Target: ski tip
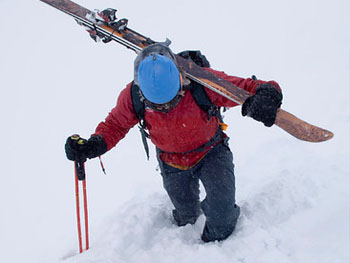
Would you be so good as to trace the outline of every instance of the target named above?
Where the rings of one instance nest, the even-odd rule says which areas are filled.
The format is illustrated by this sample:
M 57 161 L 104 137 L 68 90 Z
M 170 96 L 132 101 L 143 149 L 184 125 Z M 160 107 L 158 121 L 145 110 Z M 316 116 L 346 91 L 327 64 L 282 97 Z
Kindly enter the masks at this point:
M 328 141 L 334 137 L 334 133 L 331 132 L 318 127 L 313 127 L 312 132 L 296 138 L 309 142 L 317 143 L 322 142 Z
M 322 136 L 320 137 L 323 137 L 319 139 L 321 139 L 320 142 L 329 140 L 333 138 L 334 137 L 334 133 L 330 132 L 332 131 L 323 130 Z
M 334 133 L 325 129 L 316 126 L 308 123 L 285 111 L 281 109 L 277 113 L 275 124 L 293 136 L 299 139 L 304 141 L 317 143 L 327 141 L 334 137 Z
M 305 126 L 297 132 L 294 131 L 292 132 L 285 130 L 295 137 L 303 141 L 314 143 L 318 143 L 327 141 L 333 138 L 335 134 L 330 131 L 311 125 L 310 126 L 310 127 L 305 128 Z

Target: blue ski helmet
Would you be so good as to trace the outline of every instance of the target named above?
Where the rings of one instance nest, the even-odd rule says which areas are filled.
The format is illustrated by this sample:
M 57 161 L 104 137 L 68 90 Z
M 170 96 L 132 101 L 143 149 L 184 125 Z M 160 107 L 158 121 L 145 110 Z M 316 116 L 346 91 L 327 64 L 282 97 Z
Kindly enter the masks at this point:
M 135 72 L 134 81 L 139 87 L 144 97 L 149 101 L 156 104 L 163 104 L 168 102 L 175 98 L 179 91 L 181 84 L 179 71 L 177 67 L 175 57 L 168 47 L 158 43 L 145 48 L 138 56 L 135 61 Z

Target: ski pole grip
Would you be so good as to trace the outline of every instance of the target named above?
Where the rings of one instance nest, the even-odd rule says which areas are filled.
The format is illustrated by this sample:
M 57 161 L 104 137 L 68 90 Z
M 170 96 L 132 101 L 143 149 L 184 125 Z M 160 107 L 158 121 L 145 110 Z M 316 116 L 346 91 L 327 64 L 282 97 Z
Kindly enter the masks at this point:
M 78 157 L 77 155 L 77 159 L 75 161 L 75 167 L 76 175 L 79 181 L 85 180 L 85 168 L 84 164 L 86 160 L 86 158 Z M 77 134 L 75 134 L 71 136 L 71 139 L 75 141 L 78 145 L 82 145 L 85 143 L 83 139 Z

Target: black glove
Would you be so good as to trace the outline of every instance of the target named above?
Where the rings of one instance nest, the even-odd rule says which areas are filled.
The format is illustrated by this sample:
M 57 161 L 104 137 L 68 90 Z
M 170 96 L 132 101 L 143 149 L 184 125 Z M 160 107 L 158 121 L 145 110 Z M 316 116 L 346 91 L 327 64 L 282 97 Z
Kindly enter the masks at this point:
M 78 135 L 73 135 L 68 137 L 65 145 L 65 150 L 67 158 L 72 161 L 76 161 L 85 162 L 87 158 L 91 159 L 99 156 L 103 154 L 107 151 L 107 145 L 102 135 L 97 135 L 93 136 L 88 140 L 82 138 Z
M 281 106 L 283 97 L 281 92 L 277 90 L 279 88 L 274 85 L 269 83 L 260 84 L 258 88 L 256 89 L 256 93 L 250 97 L 243 103 L 242 108 L 242 115 L 251 117 L 257 121 L 263 122 L 265 126 L 270 127 L 274 124 L 278 108 Z
M 188 51 L 183 51 L 177 54 L 180 56 L 186 59 L 192 60 L 194 63 L 201 67 L 205 67 L 209 68 L 210 66 L 210 64 L 206 57 L 199 51 L 198 51 L 186 50 Z

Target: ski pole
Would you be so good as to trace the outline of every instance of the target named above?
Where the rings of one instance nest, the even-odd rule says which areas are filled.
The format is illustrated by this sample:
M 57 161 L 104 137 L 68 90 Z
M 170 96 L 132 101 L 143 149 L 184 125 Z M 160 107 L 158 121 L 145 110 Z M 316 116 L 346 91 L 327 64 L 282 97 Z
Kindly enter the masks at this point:
M 78 233 L 79 251 L 79 253 L 81 253 L 83 252 L 82 245 L 81 226 L 80 219 L 80 210 L 79 193 L 79 184 L 78 180 L 76 164 L 75 165 L 75 186 L 76 204 L 77 221 Z
M 84 205 L 84 209 L 85 227 L 86 250 L 90 249 L 89 248 L 89 242 L 88 225 L 88 217 L 87 200 L 86 184 L 86 180 L 83 180 L 82 185 L 83 183 L 83 187 Z
M 84 162 L 79 161 L 75 161 L 75 187 L 76 203 L 77 221 L 78 233 L 79 249 L 79 253 L 83 253 L 82 238 L 81 223 L 80 214 L 80 210 L 79 189 L 79 181 L 82 181 L 83 192 L 84 210 L 85 233 L 85 246 L 87 251 L 89 248 L 88 222 L 87 196 L 86 185 L 85 173 L 85 169 Z

